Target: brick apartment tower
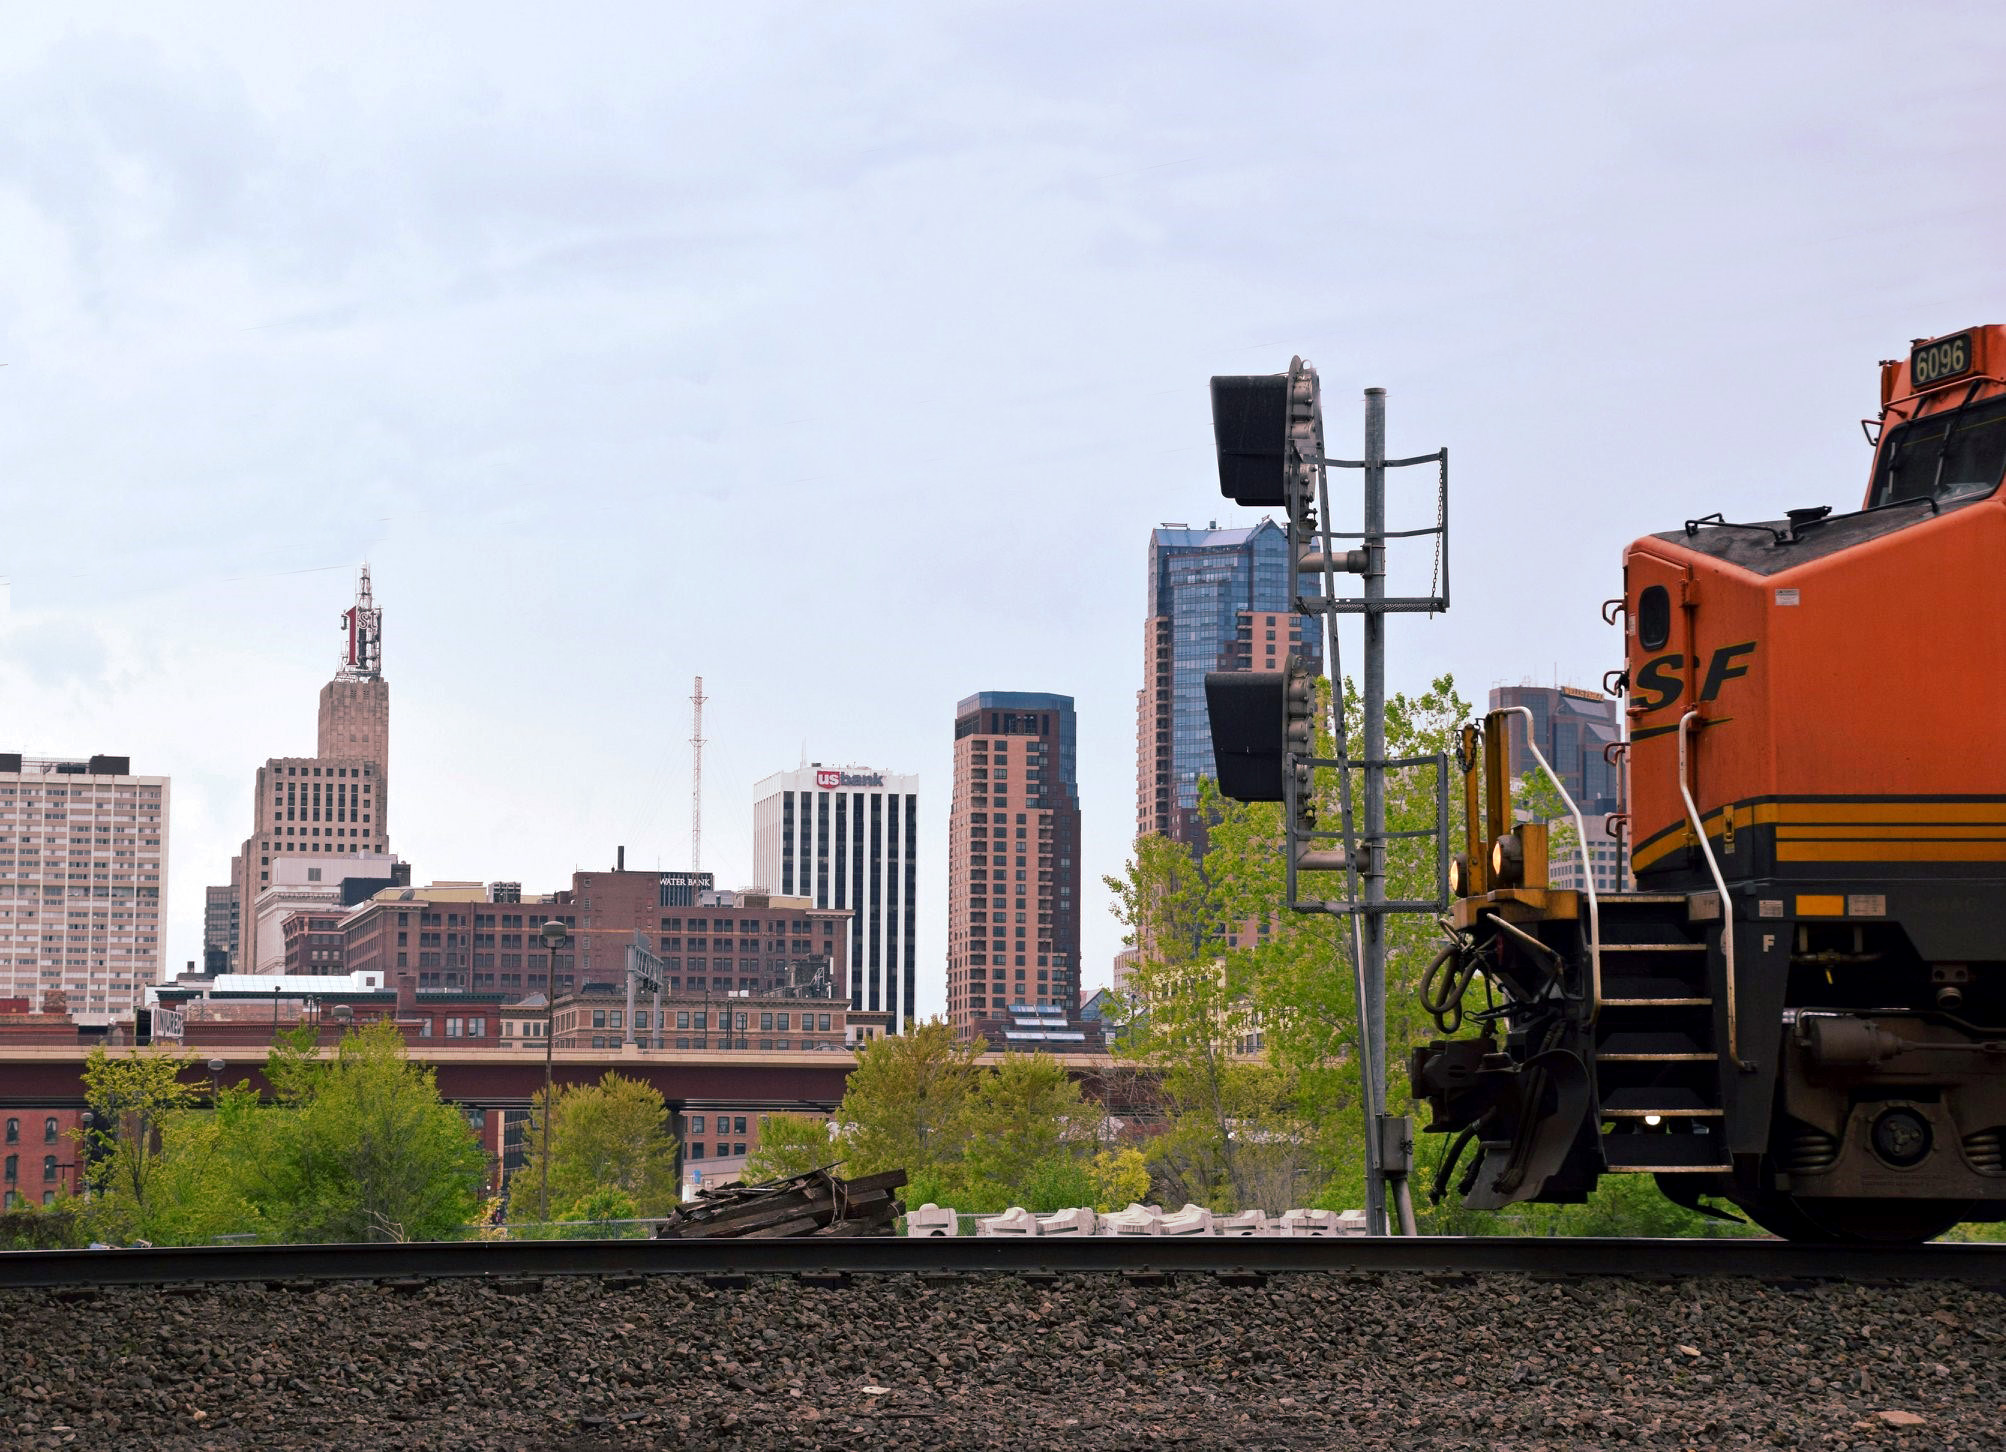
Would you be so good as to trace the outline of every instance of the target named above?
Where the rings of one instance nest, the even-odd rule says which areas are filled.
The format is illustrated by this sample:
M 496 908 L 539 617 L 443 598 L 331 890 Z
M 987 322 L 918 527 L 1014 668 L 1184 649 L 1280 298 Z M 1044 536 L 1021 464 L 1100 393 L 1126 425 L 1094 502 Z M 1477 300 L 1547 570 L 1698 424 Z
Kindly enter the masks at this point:
M 1165 526 L 1152 531 L 1149 552 L 1148 618 L 1145 623 L 1144 682 L 1137 699 L 1137 836 L 1160 834 L 1200 847 L 1205 829 L 1197 811 L 1199 777 L 1215 775 L 1203 679 L 1209 671 L 1278 669 L 1291 651 L 1321 669 L 1321 641 L 1314 620 L 1293 614 L 1292 560 L 1285 530 L 1265 518 L 1251 528 L 1230 529 Z
M 1075 713 L 1072 697 L 1042 693 L 986 692 L 964 699 L 957 708 L 949 845 L 948 1018 L 960 1037 L 971 1037 L 983 1020 L 999 1017 L 1013 1005 L 1055 1005 L 1076 1019 L 1079 1007 L 1080 813 L 1076 779 Z
M 237 925 L 229 966 L 233 972 L 253 972 L 259 961 L 257 897 L 272 884 L 272 860 L 281 855 L 329 859 L 327 881 L 336 881 L 346 865 L 337 859 L 388 852 L 389 687 L 381 672 L 381 611 L 374 605 L 369 570 L 362 568 L 355 605 L 342 613 L 343 655 L 336 677 L 321 688 L 315 755 L 302 758 L 271 758 L 257 770 L 252 834 L 232 862 L 230 887 Z

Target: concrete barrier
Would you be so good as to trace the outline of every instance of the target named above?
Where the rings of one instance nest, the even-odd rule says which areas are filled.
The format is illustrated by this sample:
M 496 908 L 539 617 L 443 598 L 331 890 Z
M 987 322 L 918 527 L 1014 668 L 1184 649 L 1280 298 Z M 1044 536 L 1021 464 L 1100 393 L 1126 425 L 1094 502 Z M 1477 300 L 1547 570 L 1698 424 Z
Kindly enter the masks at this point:
M 1209 1236 L 1213 1233 L 1214 1218 L 1210 1210 L 1188 1202 L 1181 1211 L 1165 1214 L 1160 1218 L 1158 1234 L 1165 1237 Z
M 1124 1210 L 1101 1215 L 1098 1219 L 1098 1233 L 1104 1236 L 1155 1236 L 1161 1233 L 1162 1212 L 1159 1207 L 1132 1204 Z
M 959 1235 L 959 1217 L 953 1209 L 943 1209 L 930 1202 L 916 1209 L 908 1210 L 906 1217 L 906 1234 L 911 1237 L 931 1238 L 952 1237 Z
M 1043 1237 L 1066 1236 L 1093 1236 L 1097 1229 L 1097 1215 L 1091 1208 L 1074 1207 L 1038 1217 L 1039 1233 Z
M 1011 1207 L 1000 1214 L 978 1218 L 976 1232 L 978 1237 L 1037 1236 L 1042 1228 L 1036 1216 L 1021 1207 Z
M 1238 1238 L 1266 1238 L 1276 1235 L 1276 1227 L 1263 1210 L 1256 1209 L 1239 1212 L 1231 1216 L 1215 1217 L 1214 1226 L 1215 1232 L 1223 1237 Z

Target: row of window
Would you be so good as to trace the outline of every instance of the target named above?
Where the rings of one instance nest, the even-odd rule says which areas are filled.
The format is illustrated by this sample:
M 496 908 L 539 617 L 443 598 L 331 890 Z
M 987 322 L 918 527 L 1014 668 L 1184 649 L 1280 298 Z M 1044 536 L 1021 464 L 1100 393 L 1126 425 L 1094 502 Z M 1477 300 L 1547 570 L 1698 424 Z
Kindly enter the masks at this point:
M 6 1121 L 5 1130 L 5 1143 L 14 1144 L 21 1142 L 21 1119 L 10 1116 Z M 43 1128 L 43 1143 L 56 1143 L 59 1137 L 59 1122 L 56 1116 L 45 1117 Z
M 54 1182 L 58 1177 L 59 1164 L 57 1155 L 44 1155 L 42 1179 L 46 1182 Z M 19 1155 L 6 1155 L 4 1162 L 4 1179 L 10 1183 L 18 1179 Z
M 745 1134 L 748 1130 L 748 1119 L 744 1116 L 729 1116 L 720 1114 L 716 1116 L 716 1132 L 720 1134 Z M 706 1130 L 706 1116 L 702 1114 L 686 1115 L 687 1132 L 691 1134 L 704 1134 Z
M 715 1147 L 718 1157 L 744 1157 L 747 1152 L 747 1143 L 728 1143 L 720 1141 Z M 700 1160 L 708 1158 L 705 1144 L 700 1142 L 689 1143 L 687 1159 L 692 1160 Z

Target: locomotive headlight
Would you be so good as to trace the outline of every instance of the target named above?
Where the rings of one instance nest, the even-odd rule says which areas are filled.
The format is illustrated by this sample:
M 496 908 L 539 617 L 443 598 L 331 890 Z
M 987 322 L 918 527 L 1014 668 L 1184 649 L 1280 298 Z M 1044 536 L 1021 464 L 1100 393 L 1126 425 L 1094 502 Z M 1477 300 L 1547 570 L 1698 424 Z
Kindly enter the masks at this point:
M 1451 896 L 1458 898 L 1470 895 L 1470 866 L 1467 856 L 1463 854 L 1456 854 L 1451 860 L 1449 867 L 1449 884 Z
M 1493 886 L 1508 887 L 1521 883 L 1523 875 L 1523 850 L 1516 833 L 1508 833 L 1495 839 L 1491 847 L 1490 867 Z

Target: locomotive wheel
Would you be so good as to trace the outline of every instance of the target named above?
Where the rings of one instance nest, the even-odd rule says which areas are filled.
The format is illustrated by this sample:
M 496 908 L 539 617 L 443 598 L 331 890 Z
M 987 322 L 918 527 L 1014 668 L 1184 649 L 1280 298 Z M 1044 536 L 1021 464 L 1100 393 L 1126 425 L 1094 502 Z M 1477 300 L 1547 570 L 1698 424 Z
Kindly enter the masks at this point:
M 1961 1201 L 1795 1197 L 1774 1192 L 1738 1203 L 1755 1223 L 1779 1236 L 1797 1242 L 1836 1244 L 1914 1244 L 1934 1239 L 1969 1217 L 1973 1206 Z

